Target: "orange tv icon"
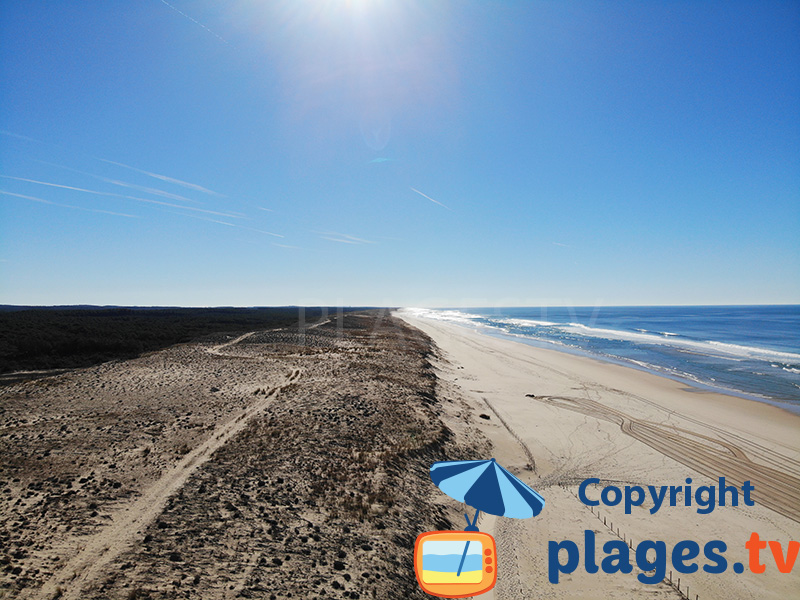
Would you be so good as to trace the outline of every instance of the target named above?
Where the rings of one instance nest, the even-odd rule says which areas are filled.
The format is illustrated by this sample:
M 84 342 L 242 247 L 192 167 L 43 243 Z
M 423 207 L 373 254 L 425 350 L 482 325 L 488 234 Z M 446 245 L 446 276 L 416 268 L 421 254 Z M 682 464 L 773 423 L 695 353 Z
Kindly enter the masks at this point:
M 434 531 L 420 534 L 416 540 L 414 551 L 414 566 L 417 580 L 421 588 L 430 595 L 448 598 L 462 598 L 481 594 L 493 588 L 497 578 L 496 545 L 493 537 L 486 533 L 475 531 Z

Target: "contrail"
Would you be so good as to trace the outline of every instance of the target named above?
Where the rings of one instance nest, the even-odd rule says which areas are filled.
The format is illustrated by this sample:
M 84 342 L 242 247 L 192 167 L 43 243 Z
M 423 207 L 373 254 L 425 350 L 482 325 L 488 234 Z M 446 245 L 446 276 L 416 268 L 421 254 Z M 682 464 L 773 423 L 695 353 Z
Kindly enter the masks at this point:
M 90 155 L 86 155 L 95 160 L 97 160 L 125 168 L 170 183 L 208 194 L 223 197 L 228 197 L 223 194 L 193 183 L 174 178 L 164 175 L 144 170 L 122 163 Z M 36 143 L 65 148 L 58 144 L 43 141 L 31 137 L 0 129 L 0 135 L 3 135 Z M 74 170 L 62 165 L 39 160 L 41 163 L 78 172 L 86 175 L 90 174 Z
M 244 218 L 239 215 L 179 205 L 161 201 L 135 197 L 127 195 L 86 189 L 54 183 L 4 175 L 0 175 L 2 178 L 26 182 L 102 196 L 121 198 L 163 206 L 229 218 Z M 207 221 L 260 233 L 279 238 L 285 238 L 283 235 L 268 231 L 194 215 L 187 215 L 183 213 L 174 213 Z M 57 204 L 50 201 L 8 192 L 3 193 L 51 204 Z M 81 208 L 67 205 L 58 205 L 73 208 Z M 124 216 L 130 216 L 111 212 L 108 214 L 120 214 Z M 97 210 L 95 212 L 110 212 Z M 95 210 L 93 209 L 81 209 L 85 210 Z
M 320 238 L 322 239 L 334 242 L 350 244 L 354 244 L 355 245 L 360 244 L 360 242 L 344 239 L 340 239 L 323 236 Z
M 101 158 L 96 158 L 98 160 L 135 171 L 163 181 L 181 186 L 197 191 L 212 195 L 225 197 L 225 195 L 194 183 L 188 182 L 157 173 L 151 172 L 125 164 Z
M 32 183 L 45 186 L 71 190 L 102 196 L 120 198 L 186 210 L 230 218 L 243 218 L 243 215 L 232 214 L 186 206 L 155 200 L 142 198 L 121 194 L 86 189 L 54 183 L 35 180 L 4 175 L 0 175 L 2 178 Z M 112 180 L 105 180 L 113 183 L 117 183 Z
M 72 172 L 99 180 L 104 182 L 145 192 L 176 200 L 196 203 L 200 203 L 200 201 L 185 197 L 177 194 L 173 194 L 156 188 L 152 188 L 112 179 L 104 177 L 48 161 L 33 159 L 36 162 Z M 95 160 L 104 161 L 106 159 L 97 158 Z
M 223 225 L 231 227 L 237 227 L 233 224 L 228 222 L 208 218 L 195 215 L 189 215 L 173 212 L 175 211 L 165 211 L 172 214 L 189 217 L 195 219 L 204 221 Z
M 442 206 L 448 210 L 452 210 L 447 206 L 440 202 L 432 198 L 420 191 L 412 187 L 410 189 L 418 194 L 431 201 L 438 205 Z
M 54 202 L 40 198 L 16 193 L 0 190 L 0 194 L 26 199 L 37 202 L 55 206 L 91 212 L 106 214 L 131 218 L 139 218 L 138 216 L 99 209 L 95 209 L 64 204 Z
M 120 196 L 117 194 L 108 193 L 102 192 L 98 192 L 81 188 L 59 184 L 11 176 L 5 175 L 0 175 L 2 178 L 32 183 L 47 186 L 71 190 L 96 194 L 101 195 L 107 195 Z
M 188 215 L 184 214 L 181 216 L 187 216 L 196 219 L 219 224 L 227 226 L 256 232 L 280 238 L 284 238 L 285 236 L 275 233 L 227 222 L 194 215 Z M 182 214 L 171 211 L 166 211 L 172 214 Z
M 169 199 L 187 202 L 199 202 L 181 195 L 168 192 L 155 188 L 148 187 L 99 176 L 94 177 L 107 183 L 136 190 L 154 195 L 161 196 Z
M 126 187 L 147 193 L 175 200 L 196 203 L 202 203 L 201 201 L 158 189 L 109 178 L 50 162 L 36 159 L 32 159 L 37 162 L 62 169 L 115 185 L 122 187 Z M 166 176 L 161 176 L 144 171 L 119 163 L 96 157 L 91 157 L 97 160 L 106 162 L 124 167 L 165 180 L 171 180 Z M 228 198 L 225 195 L 203 188 L 207 193 Z M 182 182 L 188 187 L 196 185 L 185 182 Z M 177 182 L 181 180 L 173 180 Z
M 283 238 L 286 236 L 268 231 L 249 227 L 241 225 L 236 225 L 238 228 L 252 231 L 279 238 Z
M 373 244 L 376 242 L 337 232 L 316 231 L 314 232 L 320 235 L 321 239 L 342 243 L 353 244 Z
M 13 137 L 27 141 L 38 143 L 48 143 L 28 136 L 18 134 L 5 130 L 0 130 L 0 134 L 8 136 Z
M 161 0 L 162 3 L 181 15 L 204 29 L 224 43 L 229 46 L 231 45 L 230 43 L 203 24 L 193 18 L 185 13 L 181 11 L 174 6 L 164 0 Z
M 138 172 L 145 175 L 170 183 L 208 194 L 222 197 L 226 197 L 225 195 L 196 184 L 134 167 L 126 164 L 94 156 L 88 155 L 91 158 Z M 36 143 L 59 147 L 63 148 L 63 146 L 49 142 L 42 141 L 31 137 L 0 129 L 0 135 L 8 136 Z M 68 167 L 44 161 L 37 161 L 42 163 L 61 168 L 72 170 Z

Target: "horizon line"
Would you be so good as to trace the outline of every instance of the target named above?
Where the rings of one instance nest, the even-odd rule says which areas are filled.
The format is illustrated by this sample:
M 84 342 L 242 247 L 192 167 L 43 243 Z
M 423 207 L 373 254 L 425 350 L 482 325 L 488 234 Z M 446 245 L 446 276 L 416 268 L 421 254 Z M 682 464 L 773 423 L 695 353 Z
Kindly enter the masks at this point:
M 800 306 L 800 302 L 793 303 L 745 303 L 723 304 L 581 304 L 519 305 L 453 305 L 419 306 L 392 304 L 381 305 L 357 304 L 267 304 L 262 305 L 238 304 L 198 305 L 150 304 L 101 304 L 81 303 L 59 304 L 22 304 L 0 303 L 0 309 L 13 308 L 27 309 L 78 308 L 129 308 L 152 309 L 241 309 L 264 308 L 317 308 L 321 307 L 375 309 L 429 309 L 433 310 L 466 309 L 532 308 L 660 308 L 683 307 L 743 307 Z

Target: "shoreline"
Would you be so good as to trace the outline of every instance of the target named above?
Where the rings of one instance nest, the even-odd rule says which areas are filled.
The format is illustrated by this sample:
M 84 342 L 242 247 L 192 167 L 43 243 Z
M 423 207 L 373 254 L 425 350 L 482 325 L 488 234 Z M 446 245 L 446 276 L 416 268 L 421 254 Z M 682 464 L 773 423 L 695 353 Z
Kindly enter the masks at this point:
M 582 563 L 556 586 L 548 582 L 547 541 L 572 540 L 581 545 L 586 529 L 597 533 L 598 561 L 603 558 L 603 542 L 624 538 L 635 549 L 640 540 L 663 540 L 669 552 L 681 540 L 695 540 L 701 547 L 698 573 L 680 575 L 682 592 L 691 587 L 691 598 L 784 598 L 793 596 L 796 575 L 779 573 L 767 552 L 760 553 L 768 572 L 735 574 L 730 565 L 749 562 L 744 545 L 752 531 L 783 544 L 800 537 L 800 445 L 800 416 L 770 404 L 716 392 L 686 388 L 683 383 L 642 370 L 490 336 L 450 323 L 418 318 L 401 311 L 395 314 L 429 335 L 439 349 L 438 377 L 461 395 L 473 410 L 474 421 L 493 444 L 494 457 L 545 497 L 548 505 L 539 517 L 524 521 L 496 518 L 491 526 L 499 543 L 498 565 L 503 564 L 494 597 L 514 600 L 525 597 L 622 598 L 656 597 L 677 598 L 674 586 L 641 584 L 633 574 L 586 573 Z M 677 505 L 652 512 L 649 500 L 626 515 L 622 505 L 591 508 L 577 498 L 579 484 L 589 478 L 599 478 L 601 487 L 590 486 L 589 497 L 598 499 L 602 485 L 683 486 L 716 486 L 721 475 L 741 489 L 744 481 L 753 481 L 755 506 L 719 506 L 707 516 L 684 504 L 682 494 Z M 703 543 L 717 539 L 727 543 L 728 570 L 720 575 L 703 572 Z
M 583 350 L 569 347 L 560 348 L 555 344 L 551 344 L 552 347 L 546 346 L 547 342 L 537 343 L 538 340 L 525 338 L 521 336 L 517 337 L 510 334 L 494 333 L 482 333 L 476 328 L 475 332 L 479 334 L 548 351 L 565 354 L 631 369 L 657 377 L 667 379 L 686 386 L 685 391 L 698 394 L 713 393 L 767 405 L 777 408 L 793 415 L 800 416 L 800 404 L 794 403 L 790 400 L 782 400 L 721 387 L 663 372 L 614 357 L 592 354 Z
M 500 331 L 488 326 L 465 325 L 450 321 L 441 320 L 436 322 L 447 323 L 473 332 L 482 335 L 543 350 L 594 360 L 602 363 L 615 365 L 631 369 L 669 380 L 688 386 L 688 391 L 700 393 L 715 393 L 755 402 L 766 404 L 785 411 L 796 416 L 800 416 L 800 398 L 776 398 L 745 391 L 729 388 L 663 371 L 658 370 L 655 366 L 644 366 L 636 361 L 607 355 L 592 353 L 583 349 L 570 346 L 562 346 L 549 340 L 529 337 Z M 414 315 L 408 315 L 416 318 L 427 319 Z M 398 311 L 397 316 L 403 316 Z M 409 310 L 404 308 L 399 311 Z

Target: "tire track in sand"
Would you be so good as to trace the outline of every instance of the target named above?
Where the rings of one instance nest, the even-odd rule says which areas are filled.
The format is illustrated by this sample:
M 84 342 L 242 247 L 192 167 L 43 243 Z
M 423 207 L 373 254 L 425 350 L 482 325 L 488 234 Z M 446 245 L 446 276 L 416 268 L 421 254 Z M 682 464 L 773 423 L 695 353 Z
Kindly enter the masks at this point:
M 622 432 L 647 445 L 659 452 L 713 479 L 725 476 L 727 483 L 732 483 L 741 488 L 745 481 L 750 481 L 753 486 L 751 498 L 760 504 L 796 522 L 800 522 L 800 479 L 786 472 L 751 461 L 741 449 L 726 440 L 715 440 L 707 436 L 685 430 L 636 419 L 627 414 L 586 398 L 546 396 L 540 396 L 536 400 L 617 424 Z
M 517 442 L 528 460 L 528 466 L 534 473 L 538 475 L 535 458 L 529 448 L 520 437 L 500 414 L 487 398 L 481 397 L 482 400 L 487 407 L 496 417 L 515 441 Z
M 227 356 L 229 355 L 223 354 L 223 350 L 230 347 L 235 345 L 257 333 L 256 331 L 252 331 L 244 334 L 228 342 L 207 349 L 206 351 L 210 354 L 221 356 Z
M 73 538 L 73 545 L 80 548 L 78 554 L 68 561 L 39 589 L 24 597 L 40 600 L 51 600 L 56 597 L 62 600 L 79 600 L 83 590 L 100 576 L 104 568 L 121 553 L 129 548 L 137 537 L 141 536 L 145 528 L 161 514 L 169 497 L 178 491 L 198 468 L 208 461 L 215 451 L 224 445 L 258 415 L 286 388 L 300 376 L 300 370 L 295 370 L 287 376 L 283 385 L 271 389 L 266 396 L 246 408 L 234 418 L 216 427 L 207 440 L 190 452 L 174 466 L 168 470 L 136 500 L 120 507 L 112 516 L 112 522 L 87 538 Z M 247 334 L 215 349 L 220 350 L 251 335 Z
M 482 600 L 493 600 L 501 596 L 508 600 L 525 600 L 526 596 L 524 584 L 520 576 L 520 567 L 519 546 L 521 542 L 519 536 L 497 535 L 500 528 L 497 517 L 487 513 L 481 513 L 479 517 L 480 530 L 490 534 L 494 537 L 497 545 L 497 569 L 502 561 L 505 575 L 502 580 L 498 579 L 500 586 L 488 591 L 481 595 Z M 511 437 L 520 447 L 528 460 L 528 465 L 534 473 L 538 475 L 534 456 L 530 449 L 486 397 L 479 397 L 487 407 L 497 418 Z

